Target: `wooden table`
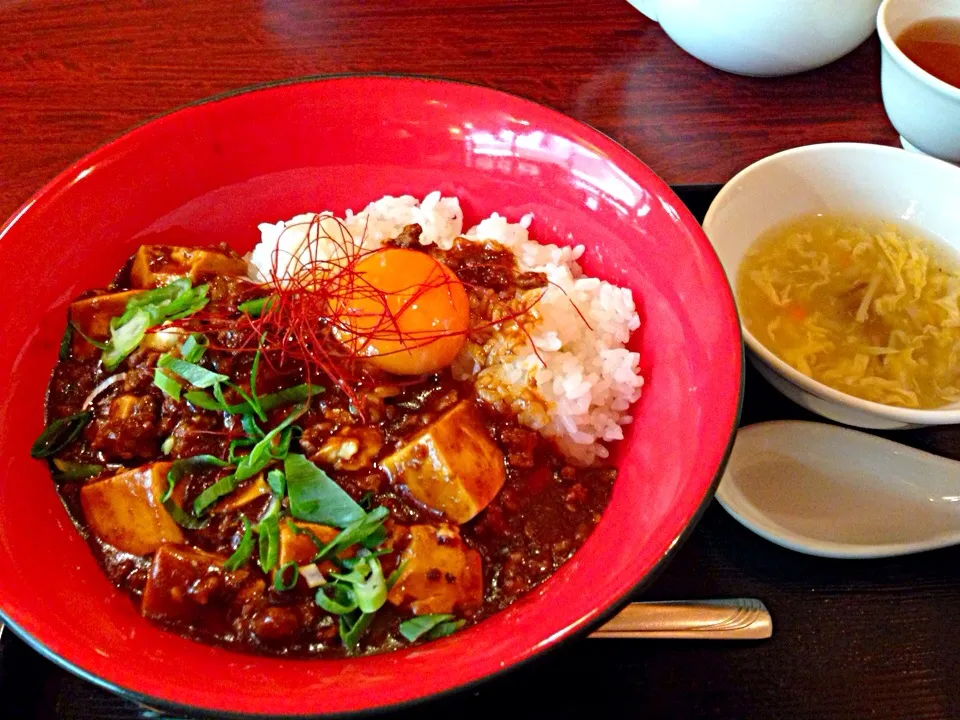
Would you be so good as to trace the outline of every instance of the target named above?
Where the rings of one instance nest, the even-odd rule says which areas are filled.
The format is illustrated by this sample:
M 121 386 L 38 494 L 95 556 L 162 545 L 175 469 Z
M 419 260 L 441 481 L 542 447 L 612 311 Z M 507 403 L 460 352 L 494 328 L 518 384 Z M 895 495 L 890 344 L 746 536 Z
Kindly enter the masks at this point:
M 72 161 L 138 123 L 179 106 L 224 91 L 277 79 L 325 73 L 366 72 L 419 73 L 478 83 L 526 96 L 595 126 L 635 153 L 671 184 L 720 183 L 751 162 L 787 147 L 825 141 L 856 141 L 895 144 L 897 138 L 881 107 L 879 83 L 879 52 L 876 37 L 830 67 L 784 79 L 748 79 L 713 70 L 679 50 L 662 31 L 623 0 L 534 0 L 473 3 L 451 0 L 285 0 L 184 1 L 0 0 L 0 216 L 7 217 L 33 192 Z
M 211 94 L 271 80 L 321 73 L 364 72 L 420 73 L 480 83 L 527 96 L 594 125 L 628 147 L 673 185 L 721 184 L 740 168 L 777 150 L 814 142 L 844 140 L 896 144 L 880 101 L 876 37 L 833 66 L 791 78 L 765 81 L 718 73 L 679 51 L 658 28 L 620 0 L 531 0 L 527 2 L 470 4 L 448 0 L 283 0 L 96 2 L 84 0 L 0 1 L 0 216 L 7 216 L 67 164 L 138 122 Z M 779 548 L 747 532 L 715 505 L 647 596 L 653 598 L 760 597 L 774 614 L 775 637 L 762 643 L 576 641 L 525 668 L 466 693 L 401 714 L 406 717 L 502 716 L 505 709 L 520 709 L 531 717 L 800 718 L 960 718 L 960 549 L 871 563 L 812 559 Z M 144 718 L 135 707 L 58 669 L 7 635 L 0 664 L 0 716 L 14 718 Z M 748 376 L 744 422 L 804 415 L 751 372 Z M 960 458 L 960 437 L 951 429 L 897 435 L 910 443 Z M 680 195 L 700 214 L 716 188 L 684 188 Z

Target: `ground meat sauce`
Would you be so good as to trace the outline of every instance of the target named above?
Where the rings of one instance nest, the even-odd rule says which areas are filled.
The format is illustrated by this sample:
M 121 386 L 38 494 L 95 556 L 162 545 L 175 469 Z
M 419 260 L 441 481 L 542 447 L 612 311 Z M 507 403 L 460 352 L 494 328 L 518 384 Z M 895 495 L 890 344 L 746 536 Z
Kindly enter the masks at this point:
M 102 365 L 99 352 L 83 351 L 74 336 L 53 373 L 47 403 L 48 423 L 77 412 L 96 387 L 114 374 L 123 377 L 98 392 L 90 407 L 94 414 L 77 439 L 56 454 L 56 460 L 103 466 L 103 471 L 92 478 L 55 480 L 62 500 L 112 582 L 129 593 L 137 604 L 144 603 L 150 582 L 162 583 L 167 594 L 150 598 L 152 619 L 181 634 L 251 652 L 304 656 L 336 656 L 380 652 L 410 645 L 399 632 L 400 623 L 414 614 L 409 597 L 398 604 L 386 601 L 354 648 L 346 651 L 338 633 L 338 617 L 320 608 L 303 577 L 289 590 L 276 590 L 271 575 L 258 568 L 256 546 L 249 560 L 233 571 L 224 570 L 222 562 L 235 551 L 243 535 L 241 512 L 254 524 L 272 500 L 269 494 L 254 497 L 235 512 L 211 510 L 201 529 L 180 528 L 182 539 L 167 555 L 126 553 L 101 540 L 85 513 L 80 489 L 127 470 L 204 454 L 226 459 L 231 438 L 242 436 L 240 417 L 168 397 L 153 382 L 160 349 L 139 348 L 110 373 Z M 458 382 L 447 369 L 428 377 L 399 378 L 374 371 L 365 374 L 355 390 L 363 411 L 331 383 L 310 379 L 326 388 L 310 398 L 308 412 L 298 419 L 290 451 L 301 453 L 318 465 L 365 509 L 381 506 L 388 508 L 386 552 L 379 559 L 385 576 L 396 570 L 400 554 L 412 541 L 411 526 L 457 527 L 450 520 L 416 500 L 403 484 L 393 484 L 380 463 L 460 402 L 469 402 L 504 459 L 505 480 L 498 494 L 477 515 L 453 531 L 438 530 L 434 538 L 438 549 L 464 546 L 479 553 L 482 564 L 482 600 L 471 607 L 454 607 L 451 614 L 471 624 L 503 608 L 543 582 L 580 547 L 599 520 L 616 477 L 612 468 L 577 468 L 567 464 L 553 443 L 477 401 L 470 382 Z M 446 251 L 429 251 L 457 274 L 471 293 L 509 293 L 543 286 L 545 279 L 537 273 L 517 274 L 511 253 L 495 245 L 463 242 Z M 238 339 L 231 330 L 209 333 L 210 348 L 199 363 L 241 386 L 249 382 L 252 354 L 231 351 Z M 243 279 L 210 272 L 193 280 L 210 283 L 208 310 L 237 315 L 237 305 L 258 289 Z M 261 363 L 257 382 L 259 395 L 305 382 L 302 368 Z M 218 468 L 199 468 L 179 480 L 180 506 L 189 509 L 197 496 L 227 472 Z M 431 567 L 424 581 L 454 585 L 465 580 L 454 572 Z M 173 251 L 165 248 L 143 267 L 175 272 Z M 130 289 L 130 263 L 111 287 L 87 298 Z M 419 228 L 411 225 L 393 243 L 416 248 Z M 289 412 L 288 406 L 270 410 L 264 429 L 275 427 Z M 239 484 L 233 495 L 249 490 L 253 480 Z M 193 249 L 182 249 L 178 257 L 193 257 Z M 235 264 L 237 257 L 224 247 L 221 251 Z M 281 514 L 285 519 L 290 501 L 283 499 Z M 228 391 L 227 400 L 238 402 L 237 393 Z M 165 615 L 169 603 L 178 608 Z

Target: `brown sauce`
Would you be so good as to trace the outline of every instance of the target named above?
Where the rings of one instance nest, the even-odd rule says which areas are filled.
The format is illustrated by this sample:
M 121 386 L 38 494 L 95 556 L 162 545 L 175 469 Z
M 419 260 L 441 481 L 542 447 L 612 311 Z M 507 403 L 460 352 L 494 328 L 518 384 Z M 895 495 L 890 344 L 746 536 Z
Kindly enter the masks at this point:
M 448 370 L 398 384 L 395 377 L 375 372 L 365 375 L 355 392 L 365 401 L 362 416 L 348 396 L 328 383 L 325 391 L 310 398 L 307 412 L 299 419 L 292 448 L 325 467 L 331 478 L 364 508 L 383 506 L 389 510 L 388 531 L 398 537 L 413 524 L 436 526 L 448 520 L 411 497 L 404 487 L 393 485 L 379 462 L 458 402 L 471 401 L 504 459 L 505 481 L 499 493 L 477 516 L 459 526 L 461 540 L 482 559 L 482 603 L 453 613 L 470 625 L 507 606 L 551 576 L 578 549 L 595 526 L 610 497 L 616 472 L 609 468 L 577 468 L 568 464 L 553 443 L 476 400 L 471 383 L 456 380 Z M 316 605 L 314 593 L 301 578 L 292 590 L 276 591 L 269 577 L 257 567 L 257 552 L 237 571 L 225 571 L 217 564 L 158 568 L 154 554 L 132 555 L 102 541 L 90 525 L 79 497 L 83 488 L 128 469 L 204 454 L 226 457 L 230 439 L 240 432 L 238 417 L 168 397 L 153 382 L 159 350 L 134 351 L 114 372 L 105 371 L 99 355 L 66 351 L 52 374 L 47 403 L 48 423 L 77 412 L 94 387 L 113 374 L 124 373 L 123 379 L 102 391 L 93 403 L 94 417 L 77 439 L 55 456 L 62 461 L 102 465 L 103 471 L 92 478 L 56 481 L 60 497 L 110 579 L 139 605 L 153 573 L 166 573 L 165 583 L 176 584 L 195 610 L 189 618 L 160 623 L 177 633 L 241 650 L 276 655 L 333 656 L 382 652 L 411 644 L 399 632 L 400 623 L 413 615 L 408 603 L 383 605 L 354 651 L 345 650 L 338 636 L 337 618 Z M 464 243 L 443 254 L 443 260 L 470 283 L 471 293 L 509 292 L 508 262 L 493 248 Z M 183 548 L 225 558 L 235 551 L 244 530 L 239 512 L 212 513 L 201 529 L 183 529 Z M 200 364 L 241 384 L 250 379 L 251 355 L 232 350 L 233 332 L 223 329 L 210 334 L 210 347 Z M 249 294 L 249 285 L 227 276 L 210 276 L 210 309 L 230 315 Z M 339 433 L 358 437 L 364 450 L 355 462 L 336 467 L 323 464 L 323 444 Z M 305 381 L 302 367 L 281 364 L 261 366 L 257 384 L 261 394 Z M 181 482 L 184 508 L 224 473 L 214 468 L 188 474 Z M 395 570 L 403 539 L 381 559 L 385 575 Z M 243 507 L 249 518 L 262 513 L 268 502 L 266 495 Z M 106 293 L 129 289 L 129 271 L 123 271 Z M 135 398 L 120 417 L 115 412 L 120 397 Z M 265 427 L 274 427 L 284 416 L 284 410 L 273 410 Z M 543 280 L 534 276 L 519 279 L 532 287 Z

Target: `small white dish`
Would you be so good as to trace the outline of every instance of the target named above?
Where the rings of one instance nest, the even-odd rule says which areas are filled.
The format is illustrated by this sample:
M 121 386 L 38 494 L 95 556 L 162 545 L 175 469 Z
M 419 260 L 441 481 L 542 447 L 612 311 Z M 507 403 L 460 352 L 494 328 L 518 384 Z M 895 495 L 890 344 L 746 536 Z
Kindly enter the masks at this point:
M 852 143 L 836 143 L 800 147 L 767 157 L 737 174 L 721 190 L 710 207 L 702 225 L 719 256 L 732 286 L 736 288 L 738 268 L 747 250 L 762 232 L 786 220 L 808 213 L 846 213 L 887 218 L 912 226 L 960 251 L 960 167 L 898 148 Z M 827 386 L 799 372 L 762 345 L 746 327 L 742 328 L 750 359 L 764 377 L 791 400 L 812 411 L 842 423 L 866 428 L 891 429 L 930 425 L 960 423 L 960 403 L 933 410 L 899 408 L 856 398 Z
M 861 432 L 833 425 L 795 421 L 778 421 L 749 425 L 740 430 L 716 496 L 721 505 L 744 526 L 778 545 L 807 554 L 835 558 L 879 558 L 913 553 L 960 544 L 960 463 Z
M 912 149 L 955 163 L 960 162 L 960 90 L 926 72 L 907 57 L 893 40 L 909 26 L 918 21 L 933 18 L 960 18 L 960 0 L 884 0 L 877 14 L 877 28 L 881 43 L 881 88 L 885 109 L 893 125 L 900 134 L 902 147 Z
M 816 68 L 834 61 L 860 45 L 874 30 L 876 12 L 881 0 L 628 0 L 641 12 L 660 24 L 671 39 L 684 50 L 708 65 L 728 72 L 750 76 L 783 76 Z

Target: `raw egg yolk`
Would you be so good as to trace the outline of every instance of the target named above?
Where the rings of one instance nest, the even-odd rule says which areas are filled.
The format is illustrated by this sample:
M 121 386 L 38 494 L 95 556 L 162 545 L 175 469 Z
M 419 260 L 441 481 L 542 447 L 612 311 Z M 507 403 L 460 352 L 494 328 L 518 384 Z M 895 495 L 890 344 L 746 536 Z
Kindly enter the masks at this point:
M 359 355 L 385 371 L 402 375 L 413 375 L 434 372 L 452 363 L 464 345 L 469 327 L 469 301 L 462 283 L 450 269 L 425 253 L 408 249 L 389 248 L 376 251 L 360 259 L 354 267 L 352 287 L 342 301 L 341 326 L 346 329 L 347 340 L 355 347 Z

